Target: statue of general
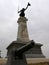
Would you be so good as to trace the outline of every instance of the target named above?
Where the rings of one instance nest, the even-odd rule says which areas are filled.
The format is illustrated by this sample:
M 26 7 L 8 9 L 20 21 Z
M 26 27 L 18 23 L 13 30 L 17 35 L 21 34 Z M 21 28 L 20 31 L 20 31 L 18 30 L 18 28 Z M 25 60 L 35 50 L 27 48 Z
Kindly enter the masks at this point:
M 29 1 L 26 8 L 23 8 L 19 11 L 17 12 L 20 13 L 20 16 L 23 17 L 25 16 L 25 12 L 24 14 L 25 10 L 29 7 L 27 6 L 31 6 L 30 5 Z

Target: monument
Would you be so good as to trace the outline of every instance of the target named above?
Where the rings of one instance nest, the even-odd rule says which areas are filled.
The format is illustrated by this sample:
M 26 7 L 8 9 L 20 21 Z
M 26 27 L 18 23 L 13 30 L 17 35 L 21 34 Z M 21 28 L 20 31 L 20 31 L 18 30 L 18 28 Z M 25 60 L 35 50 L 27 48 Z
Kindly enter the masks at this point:
M 21 64 L 26 65 L 27 65 L 26 60 L 26 58 L 44 58 L 45 57 L 42 53 L 41 48 L 42 44 L 38 43 L 36 43 L 32 40 L 29 39 L 29 37 L 27 27 L 27 22 L 28 20 L 25 16 L 25 12 L 28 7 L 29 5 L 30 7 L 30 3 L 28 3 L 26 8 L 23 8 L 19 11 L 17 12 L 21 14 L 19 16 L 21 17 L 19 17 L 17 22 L 18 24 L 18 29 L 17 40 L 16 41 L 12 41 L 12 42 L 7 48 L 8 52 L 7 50 L 7 54 L 8 58 L 7 65 L 23 65 Z

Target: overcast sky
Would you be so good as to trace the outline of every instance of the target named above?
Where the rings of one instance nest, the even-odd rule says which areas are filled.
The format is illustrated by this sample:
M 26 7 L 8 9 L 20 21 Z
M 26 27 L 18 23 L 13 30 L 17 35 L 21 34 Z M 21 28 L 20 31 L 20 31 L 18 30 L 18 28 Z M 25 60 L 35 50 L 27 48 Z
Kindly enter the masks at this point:
M 0 0 L 0 49 L 2 52 L 2 56 L 6 56 L 6 50 L 7 52 L 6 48 L 12 41 L 17 39 L 17 35 L 18 27 L 17 21 L 19 17 L 19 16 L 18 12 L 17 14 L 18 10 L 20 10 L 24 7 L 25 8 L 26 7 L 28 2 L 32 3 L 31 4 L 30 8 L 29 6 L 28 8 L 25 13 L 26 13 L 26 18 L 28 18 L 28 22 L 27 23 L 28 29 L 30 40 L 32 39 L 33 40 L 37 43 L 39 43 L 43 44 L 42 49 L 43 54 L 48 58 L 49 58 L 49 0 Z

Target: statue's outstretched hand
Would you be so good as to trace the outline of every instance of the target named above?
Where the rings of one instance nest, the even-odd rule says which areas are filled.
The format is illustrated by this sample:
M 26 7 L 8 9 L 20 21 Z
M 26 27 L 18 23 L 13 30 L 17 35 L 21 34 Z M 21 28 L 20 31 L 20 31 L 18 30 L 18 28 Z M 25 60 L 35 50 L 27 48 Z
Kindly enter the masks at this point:
M 28 6 L 32 6 L 31 5 L 28 1 Z

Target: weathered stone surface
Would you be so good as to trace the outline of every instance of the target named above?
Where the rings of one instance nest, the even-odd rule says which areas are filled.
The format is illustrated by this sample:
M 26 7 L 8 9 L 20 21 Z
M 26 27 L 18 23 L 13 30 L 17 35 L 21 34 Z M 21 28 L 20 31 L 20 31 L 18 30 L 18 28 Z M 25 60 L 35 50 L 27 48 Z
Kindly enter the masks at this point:
M 41 48 L 42 44 L 38 43 L 36 43 L 33 48 L 32 48 L 26 52 L 25 51 L 26 57 L 27 58 L 45 58 L 45 57 L 42 52 Z
M 45 57 L 42 53 L 41 48 L 42 44 L 38 43 L 40 44 L 36 43 L 35 43 L 34 47 L 30 49 L 23 54 L 26 55 L 22 57 L 24 58 L 23 59 L 19 59 L 19 57 L 16 61 L 15 58 L 15 57 L 12 51 L 14 51 L 19 48 L 27 44 L 28 43 L 30 43 L 29 40 L 30 42 L 29 37 L 27 27 L 27 21 L 26 17 L 20 17 L 17 22 L 18 24 L 18 28 L 17 41 L 13 41 L 7 48 L 8 52 L 7 51 L 8 58 L 7 65 L 26 65 L 28 63 L 25 63 L 26 61 L 25 56 L 26 56 L 26 58 L 45 58 Z M 19 64 L 19 62 L 20 62 L 20 63 Z
M 8 50 L 7 55 L 8 53 L 8 58 L 7 65 L 27 65 L 26 58 L 25 54 L 23 53 L 25 52 L 34 46 L 34 41 L 31 42 L 30 40 L 30 42 L 25 44 L 21 43 L 21 46 L 20 44 L 19 46 L 20 43 L 18 43 L 16 41 L 12 42 L 7 48 Z M 14 52 L 17 50 L 17 53 Z M 23 51 L 23 50 L 24 50 L 25 51 Z M 20 53 L 19 54 L 19 52 L 20 52 Z
M 29 37 L 27 27 L 27 22 L 25 21 L 27 21 L 26 17 L 20 17 L 17 22 L 18 22 L 18 32 L 17 37 L 17 41 L 22 42 L 28 42 L 29 41 Z

